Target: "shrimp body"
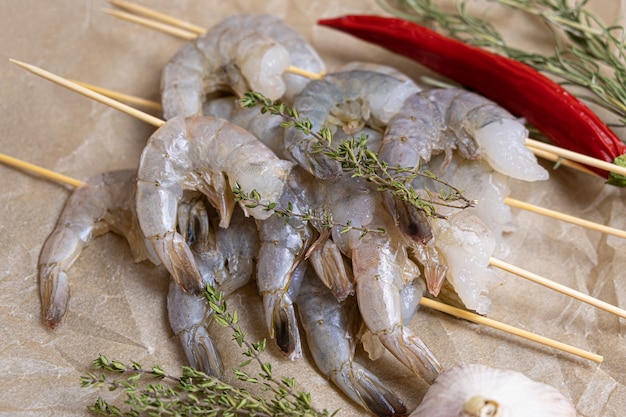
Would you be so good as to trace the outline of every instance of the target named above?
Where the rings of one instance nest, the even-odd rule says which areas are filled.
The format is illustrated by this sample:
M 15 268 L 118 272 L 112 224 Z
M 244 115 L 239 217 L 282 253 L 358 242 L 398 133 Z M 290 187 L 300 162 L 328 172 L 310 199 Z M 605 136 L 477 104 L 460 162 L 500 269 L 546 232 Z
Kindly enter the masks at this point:
M 529 181 L 544 180 L 548 177 L 547 171 L 538 165 L 535 156 L 524 146 L 528 132 L 511 114 L 491 101 L 479 95 L 459 89 L 435 89 L 421 92 L 410 97 L 404 103 L 401 110 L 390 121 L 387 127 L 380 152 L 382 158 L 393 166 L 416 166 L 420 161 L 429 162 L 432 155 L 445 152 L 444 167 L 450 162 L 453 150 L 458 150 L 462 156 L 468 159 L 485 158 L 495 170 L 513 178 Z
M 241 14 L 227 18 L 219 26 L 225 26 L 237 30 L 246 30 L 252 27 L 258 33 L 262 35 L 267 36 L 274 40 L 288 51 L 290 60 L 292 66 L 317 74 L 322 74 L 326 70 L 324 62 L 316 51 L 306 40 L 303 36 L 276 16 L 268 14 Z M 285 72 L 281 75 L 285 85 L 284 99 L 290 101 L 298 94 L 302 91 L 310 80 L 300 75 Z
M 523 125 L 515 120 L 512 115 L 492 102 L 479 95 L 458 89 L 436 89 L 420 92 L 408 98 L 399 112 L 392 117 L 387 126 L 379 152 L 379 158 L 392 167 L 418 167 L 430 161 L 432 156 L 441 153 L 445 155 L 441 167 L 443 173 L 451 162 L 455 151 L 465 158 L 471 160 L 484 157 L 495 170 L 514 178 L 530 181 L 547 179 L 547 171 L 537 164 L 536 158 L 524 145 L 528 133 Z M 385 205 L 425 268 L 428 289 L 434 295 L 438 294 L 447 271 L 447 266 L 437 250 L 430 221 L 425 215 L 407 202 L 398 201 L 391 193 L 384 193 Z M 424 188 L 423 180 L 417 178 L 411 183 L 416 190 Z
M 355 70 L 339 73 L 329 74 L 322 79 L 309 82 L 305 88 L 294 100 L 294 107 L 298 109 L 301 118 L 308 118 L 316 130 L 326 127 L 333 129 L 341 128 L 348 134 L 358 133 L 366 124 L 371 127 L 381 129 L 401 107 L 404 100 L 419 90 L 413 81 L 407 80 L 402 81 L 392 76 L 376 72 Z M 329 159 L 324 153 L 316 152 L 317 140 L 311 138 L 302 131 L 290 128 L 285 134 L 285 147 L 295 161 L 316 177 L 326 179 L 339 176 L 342 171 L 340 163 Z
M 137 192 L 136 201 L 137 215 L 141 229 L 161 261 L 179 285 L 186 289 L 199 291 L 202 286 L 202 279 L 189 247 L 181 234 L 176 231 L 177 206 L 185 190 L 195 190 L 204 194 L 212 206 L 216 208 L 220 216 L 220 227 L 228 227 L 235 203 L 231 190 L 238 186 L 246 192 L 257 190 L 263 198 L 262 203 L 277 202 L 283 191 L 285 179 L 291 171 L 292 164 L 278 158 L 254 136 L 226 120 L 202 116 L 186 118 L 180 116 L 171 119 L 151 136 L 141 156 L 137 177 Z M 251 208 L 242 207 L 245 213 L 257 219 L 265 219 L 272 214 L 261 207 Z
M 407 410 L 401 400 L 372 373 L 360 364 L 353 361 L 355 350 L 358 327 L 358 312 L 353 302 L 340 303 L 324 285 L 312 274 L 308 273 L 303 282 L 297 300 L 299 316 L 305 332 L 308 346 L 317 368 L 351 399 L 378 416 L 404 415 Z
M 189 216 L 179 216 L 179 230 L 188 229 L 192 231 L 186 239 L 194 255 L 205 285 L 210 284 L 227 296 L 246 284 L 254 272 L 254 259 L 258 251 L 258 235 L 252 221 L 244 216 L 242 210 L 235 210 L 230 226 L 226 229 L 217 227 L 218 220 L 213 210 L 205 204 L 184 204 L 191 212 Z M 171 329 L 179 339 L 190 365 L 207 373 L 219 377 L 223 371 L 221 357 L 208 330 L 213 311 L 204 296 L 186 292 L 172 280 L 170 284 L 167 300 L 168 317 Z
M 290 360 L 301 358 L 301 343 L 297 320 L 293 304 L 301 281 L 306 271 L 305 255 L 313 239 L 313 234 L 306 220 L 294 215 L 287 220 L 278 216 L 272 216 L 264 220 L 257 220 L 260 242 L 257 270 L 257 284 L 260 295 L 262 296 L 268 331 L 271 338 L 275 338 L 279 348 Z M 294 212 L 301 213 L 307 212 L 309 198 L 307 189 L 301 170 L 293 170 L 287 181 L 285 190 L 279 202 L 282 207 L 292 206 Z
M 414 373 L 431 384 L 443 369 L 429 348 L 403 322 L 403 307 L 402 292 L 408 284 L 417 278 L 418 269 L 409 258 L 403 240 L 395 229 L 392 219 L 382 207 L 382 202 L 378 192 L 369 188 L 367 183 L 361 182 L 347 176 L 331 181 L 318 181 L 319 189 L 315 188 L 315 194 L 319 199 L 315 205 L 331 212 L 335 221 L 343 224 L 349 220 L 354 227 L 366 227 L 372 229 L 384 228 L 388 233 L 369 232 L 363 236 L 357 229 L 341 234 L 338 227 L 334 227 L 332 231 L 333 240 L 347 257 L 351 258 L 354 277 L 357 301 L 362 318 L 369 331 L 381 341 L 385 348 Z
M 184 45 L 165 66 L 161 80 L 161 92 L 164 118 L 168 119 L 178 115 L 190 116 L 202 114 L 202 105 L 208 94 L 225 91 L 241 95 L 250 90 L 258 91 L 273 99 L 280 98 L 285 92 L 285 86 L 281 76 L 290 64 L 288 51 L 271 38 L 263 36 L 251 29 L 241 30 L 224 27 L 216 27 L 205 35 Z
M 218 92 L 232 92 L 239 96 L 248 91 L 257 91 L 272 99 L 278 99 L 286 94 L 290 97 L 299 92 L 308 81 L 304 77 L 284 73 L 290 65 L 318 73 L 324 71 L 324 63 L 311 46 L 307 44 L 303 37 L 274 16 L 259 14 L 231 16 L 211 29 L 204 35 L 184 45 L 165 67 L 162 74 L 161 85 L 163 112 L 165 119 L 178 115 L 190 116 L 202 114 L 202 105 L 207 95 Z
M 370 234 L 364 237 L 362 242 L 352 251 L 352 261 L 356 284 L 356 292 L 358 304 L 365 323 L 372 334 L 378 337 L 387 350 L 391 352 L 395 357 L 417 375 L 422 377 L 427 383 L 432 383 L 443 369 L 434 355 L 419 337 L 410 329 L 404 325 L 402 316 L 403 308 L 402 291 L 407 284 L 403 281 L 402 263 L 409 262 L 405 249 L 396 244 L 388 237 Z
M 95 237 L 110 231 L 120 234 L 128 241 L 136 261 L 150 259 L 158 263 L 158 258 L 150 251 L 137 223 L 134 207 L 134 185 L 135 173 L 132 169 L 108 172 L 92 178 L 88 181 L 86 186 L 76 188 L 69 198 L 60 216 L 54 229 L 45 242 L 40 253 L 38 264 L 40 290 L 43 318 L 48 327 L 55 328 L 60 323 L 66 312 L 70 296 L 69 279 L 67 271 L 78 257 L 86 245 Z

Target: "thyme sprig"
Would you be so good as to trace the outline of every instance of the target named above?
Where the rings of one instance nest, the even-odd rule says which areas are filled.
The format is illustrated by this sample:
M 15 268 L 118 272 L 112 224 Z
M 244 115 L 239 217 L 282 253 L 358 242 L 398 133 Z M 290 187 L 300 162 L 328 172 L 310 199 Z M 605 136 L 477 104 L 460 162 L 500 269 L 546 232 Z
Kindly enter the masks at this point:
M 336 222 L 333 217 L 332 213 L 324 210 L 313 210 L 309 209 L 302 213 L 295 211 L 293 205 L 290 201 L 286 207 L 281 207 L 277 202 L 271 202 L 267 203 L 262 201 L 262 197 L 256 189 L 248 193 L 243 190 L 238 183 L 232 190 L 236 202 L 242 202 L 246 207 L 251 208 L 261 207 L 266 211 L 270 211 L 274 214 L 285 219 L 287 221 L 293 217 L 299 218 L 306 221 L 313 221 L 318 226 L 325 229 L 329 229 L 338 227 L 341 234 L 347 233 L 353 230 L 360 232 L 360 239 L 370 232 L 386 234 L 388 232 L 383 227 L 374 229 L 363 227 L 355 226 L 349 221 L 345 223 Z
M 424 25 L 429 26 L 443 34 L 476 46 L 489 48 L 531 66 L 540 71 L 556 76 L 566 85 L 582 87 L 585 92 L 572 92 L 580 98 L 594 103 L 615 114 L 622 125 L 626 125 L 626 64 L 624 48 L 625 33 L 624 28 L 618 25 L 607 25 L 598 17 L 585 8 L 587 0 L 574 1 L 560 0 L 490 0 L 502 5 L 540 17 L 545 21 L 553 34 L 555 46 L 553 55 L 544 55 L 523 50 L 509 45 L 492 24 L 483 19 L 476 18 L 467 11 L 468 0 L 462 0 L 456 3 L 456 13 L 449 12 L 427 0 L 378 0 L 384 9 L 399 17 Z M 565 35 L 567 42 L 560 38 L 560 33 Z
M 402 201 L 406 201 L 430 216 L 445 217 L 437 213 L 436 206 L 442 206 L 463 209 L 474 206 L 477 202 L 466 198 L 459 189 L 439 178 L 433 173 L 427 170 L 420 169 L 420 166 L 412 167 L 389 166 L 385 161 L 381 161 L 376 153 L 367 146 L 368 138 L 365 134 L 342 141 L 335 147 L 331 146 L 333 138 L 332 132 L 326 127 L 316 130 L 308 118 L 301 118 L 296 108 L 286 106 L 284 103 L 278 103 L 256 92 L 247 92 L 241 100 L 242 106 L 247 107 L 261 106 L 261 112 L 284 117 L 282 127 L 298 129 L 315 141 L 314 152 L 319 152 L 340 163 L 344 172 L 349 173 L 356 178 L 362 178 L 377 185 L 378 192 L 388 191 Z M 434 192 L 426 190 L 427 198 L 412 187 L 411 182 L 418 177 L 422 177 L 436 182 L 443 186 L 437 194 L 438 198 L 434 198 Z
M 240 388 L 188 366 L 183 366 L 181 377 L 169 375 L 160 365 L 145 370 L 138 362 L 131 361 L 130 365 L 114 360 L 110 360 L 102 354 L 91 363 L 93 369 L 114 374 L 112 380 L 104 373 L 90 372 L 81 378 L 82 387 L 101 388 L 107 386 L 111 392 L 120 389 L 125 390 L 127 397 L 125 403 L 130 407 L 125 411 L 99 397 L 94 404 L 87 409 L 100 415 L 137 417 L 142 415 L 155 416 L 167 415 L 176 416 L 222 416 L 226 417 L 245 416 L 286 416 L 328 417 L 335 415 L 337 411 L 331 414 L 325 409 L 320 411 L 312 406 L 311 395 L 297 390 L 295 379 L 291 377 L 276 378 L 273 373 L 271 364 L 260 359 L 266 347 L 266 339 L 256 342 L 248 342 L 246 333 L 239 326 L 239 317 L 236 311 L 230 313 L 223 295 L 210 285 L 203 292 L 215 314 L 215 320 L 220 326 L 230 328 L 233 332 L 232 338 L 239 346 L 247 349 L 243 354 L 247 359 L 232 371 L 239 381 L 260 387 L 263 392 L 272 394 L 269 399 L 253 394 L 244 388 Z M 254 361 L 261 369 L 256 375 L 243 369 Z

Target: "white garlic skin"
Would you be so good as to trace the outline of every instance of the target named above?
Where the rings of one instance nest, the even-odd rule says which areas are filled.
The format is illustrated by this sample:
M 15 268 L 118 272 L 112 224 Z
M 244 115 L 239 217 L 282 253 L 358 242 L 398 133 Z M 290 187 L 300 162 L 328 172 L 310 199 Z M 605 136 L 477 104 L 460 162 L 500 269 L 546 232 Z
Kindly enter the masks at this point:
M 440 375 L 426 394 L 420 405 L 408 417 L 460 417 L 471 416 L 464 409 L 465 404 L 475 402 L 477 397 L 489 402 L 492 407 L 490 412 L 493 413 L 493 404 L 497 404 L 496 414 L 487 414 L 478 412 L 475 417 L 489 415 L 500 417 L 576 417 L 576 412 L 572 404 L 565 396 L 552 386 L 537 382 L 518 372 L 508 370 L 496 369 L 484 365 L 472 364 L 464 364 L 449 369 Z

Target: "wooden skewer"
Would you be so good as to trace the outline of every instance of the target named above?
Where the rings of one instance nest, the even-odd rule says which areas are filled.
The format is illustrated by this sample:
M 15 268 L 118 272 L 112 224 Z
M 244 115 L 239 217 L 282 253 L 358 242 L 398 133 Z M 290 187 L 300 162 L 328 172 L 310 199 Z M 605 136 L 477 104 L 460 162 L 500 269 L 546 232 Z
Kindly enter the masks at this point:
M 557 154 L 533 147 L 532 144 L 526 143 L 526 145 L 536 156 L 556 163 L 559 165 L 565 166 L 579 171 L 600 178 L 604 178 L 597 173 L 589 169 L 583 165 L 563 158 Z
M 582 164 L 618 174 L 626 176 L 626 167 L 621 167 L 611 163 L 597 159 L 592 157 L 568 150 L 532 139 L 527 139 L 525 143 L 532 148 L 537 149 L 555 154 L 567 160 L 578 162 Z
M 140 119 L 157 126 L 162 126 L 165 121 L 118 102 L 86 88 L 77 85 L 63 78 L 41 69 L 35 66 L 12 60 L 11 61 L 33 73 L 79 93 L 86 92 L 87 96 L 105 104 L 111 103 L 110 105 L 114 108 L 136 117 L 141 116 Z M 490 258 L 490 264 L 499 268 L 504 269 L 515 274 L 575 298 L 622 317 L 626 317 L 625 312 L 617 307 L 607 308 L 608 304 L 558 284 L 518 267 L 506 263 L 494 258 Z M 578 293 L 585 297 L 577 297 Z
M 593 306 L 597 308 L 616 315 L 623 318 L 626 318 L 626 311 L 620 308 L 582 293 L 533 273 L 498 259 L 491 257 L 489 260 L 489 264 L 503 270 L 514 274 L 548 288 Z
M 158 111 L 162 111 L 162 105 L 158 102 L 130 95 L 90 84 L 75 80 L 68 80 L 71 82 L 101 94 L 112 99 L 131 104 Z
M 198 38 L 197 34 L 184 29 L 181 29 L 164 23 L 155 21 L 153 20 L 121 11 L 112 9 L 103 9 L 104 12 L 117 18 L 139 24 L 146 27 L 152 28 L 176 37 L 189 41 Z
M 543 336 L 537 335 L 531 332 L 509 325 L 460 309 L 424 297 L 421 299 L 420 304 L 429 308 L 433 309 L 464 319 L 509 333 L 559 350 L 564 351 L 583 358 L 599 363 L 603 362 L 603 356 L 580 349 L 548 338 Z
M 131 2 L 120 0 L 109 0 L 109 3 L 120 8 L 133 12 L 138 15 L 148 17 L 162 22 L 166 24 L 180 28 L 199 35 L 206 33 L 206 29 L 202 27 L 189 22 L 178 19 L 166 14 L 157 11 Z
M 191 31 L 179 26 L 172 26 L 171 22 L 181 22 L 187 25 L 199 27 L 190 23 L 181 21 L 177 19 L 169 17 L 170 21 L 166 23 L 135 15 L 123 11 L 108 9 L 103 9 L 104 12 L 120 19 L 139 24 L 189 41 L 195 39 L 200 35 L 206 34 L 206 30 L 201 28 L 201 32 L 195 31 Z M 286 71 L 295 74 L 311 79 L 322 79 L 325 74 L 316 73 L 292 66 L 289 66 Z M 148 9 L 155 13 L 162 15 L 161 13 Z M 111 3 L 117 2 L 115 0 Z
M 548 209 L 522 201 L 507 197 L 504 200 L 505 204 L 528 211 L 555 219 L 566 222 L 614 236 L 622 238 L 626 238 L 626 231 L 615 228 L 598 223 L 586 220 L 573 216 L 553 210 Z
M 12 59 L 10 61 L 26 70 L 64 87 L 111 107 L 128 114 L 154 126 L 159 127 L 166 123 L 165 121 L 117 101 L 84 87 L 56 75 L 33 65 Z
M 0 153 L 0 162 L 10 166 L 12 166 L 22 170 L 37 174 L 51 180 L 76 187 L 84 186 L 87 183 L 44 168 L 13 157 Z
M 98 101 L 104 104 L 111 103 L 113 108 L 127 113 L 136 117 L 142 112 L 103 96 L 98 93 L 85 88 L 37 67 L 14 60 L 10 61 L 33 73 L 74 91 L 85 95 Z M 437 308 L 441 309 L 445 306 L 448 310 L 448 314 L 456 315 L 455 310 L 462 312 L 458 317 L 470 319 L 468 313 L 440 303 L 429 303 L 424 305 L 426 305 L 432 308 Z M 473 317 L 472 321 L 481 320 L 485 323 L 489 322 L 490 326 L 506 331 L 511 331 L 512 327 L 492 320 L 480 319 Z M 555 341 L 549 345 L 560 349 L 564 347 L 566 352 L 574 353 L 576 349 Z M 144 115 L 149 117 L 140 117 L 141 120 L 158 121 L 153 125 L 158 126 L 164 125 L 164 121 L 144 113 Z M 528 332 L 524 337 L 545 344 L 546 339 Z M 56 176 L 52 178 L 58 179 L 62 178 L 67 179 L 69 184 L 81 186 L 86 183 L 63 176 Z M 587 353 L 589 358 L 596 361 L 600 360 L 598 355 Z M 524 331 L 519 331 L 511 334 L 523 335 Z M 52 172 L 44 169 L 39 171 L 45 173 Z M 26 167 L 32 164 L 20 164 L 20 166 Z M 518 269 L 530 275 L 530 273 L 518 267 Z M 129 112 L 129 108 L 134 111 Z M 544 278 L 543 280 L 550 282 Z

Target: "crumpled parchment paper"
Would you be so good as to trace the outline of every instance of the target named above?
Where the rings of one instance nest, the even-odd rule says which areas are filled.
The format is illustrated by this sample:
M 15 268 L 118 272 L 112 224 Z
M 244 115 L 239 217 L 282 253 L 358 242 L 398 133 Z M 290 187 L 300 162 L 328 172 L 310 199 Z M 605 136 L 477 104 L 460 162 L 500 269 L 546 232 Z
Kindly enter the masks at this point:
M 71 269 L 72 296 L 65 322 L 53 332 L 41 323 L 36 264 L 39 252 L 68 197 L 71 188 L 0 165 L 0 254 L 0 416 L 87 415 L 86 407 L 100 395 L 112 398 L 106 391 L 80 388 L 79 376 L 88 372 L 91 360 L 99 354 L 124 361 L 135 360 L 147 365 L 160 364 L 175 375 L 185 359 L 166 322 L 165 298 L 168 278 L 164 271 L 146 263 L 134 264 L 124 240 L 109 234 L 91 243 Z M 154 128 L 25 72 L 7 61 L 12 58 L 35 64 L 59 75 L 158 101 L 159 71 L 183 41 L 106 15 L 100 10 L 108 4 L 102 0 L 73 1 L 5 0 L 0 17 L 0 151 L 82 180 L 107 170 L 135 167 L 142 147 Z M 465 361 L 521 371 L 533 379 L 553 385 L 571 399 L 581 417 L 623 416 L 626 403 L 625 320 L 503 272 L 503 284 L 494 290 L 490 317 L 605 356 L 601 365 L 491 329 L 463 321 L 424 308 L 411 324 L 447 368 Z M 511 249 L 505 260 L 626 309 L 626 241 L 514 209 L 519 228 L 506 237 Z M 302 32 L 328 61 L 329 68 L 354 59 L 391 64 L 415 77 L 427 72 L 414 63 L 315 24 L 316 19 L 350 13 L 383 13 L 375 1 L 312 1 L 269 0 L 220 2 L 212 0 L 143 0 L 143 4 L 208 27 L 231 14 L 241 12 L 268 12 L 278 15 Z M 624 191 L 603 185 L 603 181 L 568 169 L 558 169 L 546 183 L 514 183 L 511 197 L 626 229 Z M 315 405 L 333 410 L 340 407 L 342 416 L 363 414 L 315 370 L 309 355 L 292 364 L 281 358 L 272 345 L 268 354 L 278 375 L 295 375 L 303 388 L 311 391 Z M 388 354 L 369 366 L 414 409 L 428 387 Z M 260 305 L 253 283 L 230 300 L 252 340 L 265 337 Z M 524 18 L 508 29 L 517 41 L 545 49 L 547 40 L 537 20 Z M 230 367 L 241 362 L 228 332 L 222 331 L 219 343 Z M 609 18 L 621 15 L 618 1 L 594 3 Z M 512 15 L 495 10 L 493 16 L 507 26 Z M 367 364 L 366 355 L 360 350 L 358 360 Z

